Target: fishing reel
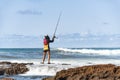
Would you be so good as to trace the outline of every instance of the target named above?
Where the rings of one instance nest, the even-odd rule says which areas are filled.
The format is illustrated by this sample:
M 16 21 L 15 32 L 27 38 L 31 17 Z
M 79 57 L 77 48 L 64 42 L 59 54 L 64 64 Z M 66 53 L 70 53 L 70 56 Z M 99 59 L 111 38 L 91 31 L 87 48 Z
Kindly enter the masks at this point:
M 54 36 L 52 37 L 58 39 L 58 37 Z

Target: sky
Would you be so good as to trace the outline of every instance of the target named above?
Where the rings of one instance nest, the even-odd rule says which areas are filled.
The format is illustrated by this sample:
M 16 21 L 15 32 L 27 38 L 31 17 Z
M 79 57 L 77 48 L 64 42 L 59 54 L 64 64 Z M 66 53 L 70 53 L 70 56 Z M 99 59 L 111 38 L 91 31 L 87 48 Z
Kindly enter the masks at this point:
M 85 33 L 89 32 L 93 34 L 120 34 L 120 10 L 120 0 L 0 0 L 0 35 L 10 34 L 27 35 L 41 35 L 48 34 L 53 35 L 58 18 L 58 17 L 61 11 L 62 11 L 62 13 L 59 25 L 58 26 L 57 34 L 61 34 L 78 33 Z

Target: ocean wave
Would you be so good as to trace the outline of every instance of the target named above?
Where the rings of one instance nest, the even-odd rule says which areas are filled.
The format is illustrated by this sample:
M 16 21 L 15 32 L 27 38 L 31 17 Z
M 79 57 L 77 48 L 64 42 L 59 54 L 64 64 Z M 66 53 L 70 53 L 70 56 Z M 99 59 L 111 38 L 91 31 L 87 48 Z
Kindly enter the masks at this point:
M 62 48 L 57 48 L 57 50 L 65 52 L 76 53 L 89 54 L 103 55 L 120 55 L 120 49 L 76 49 Z

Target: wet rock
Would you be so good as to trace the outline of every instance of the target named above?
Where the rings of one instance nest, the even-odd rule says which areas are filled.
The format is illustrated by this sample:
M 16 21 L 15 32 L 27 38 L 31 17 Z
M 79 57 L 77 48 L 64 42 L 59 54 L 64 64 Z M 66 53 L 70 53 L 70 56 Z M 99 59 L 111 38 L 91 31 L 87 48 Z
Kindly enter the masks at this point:
M 68 64 L 64 63 L 61 65 L 70 65 L 72 64 Z
M 41 80 L 54 80 L 54 77 L 49 77 L 51 78 L 45 78 Z
M 22 64 L 18 63 L 20 64 L 16 63 L 14 63 L 10 65 L 12 66 L 10 68 L 6 68 L 5 70 L 5 74 L 10 75 L 22 74 L 30 70 L 26 67 L 26 64 L 20 63 Z
M 11 64 L 11 62 L 0 62 L 0 64 Z
M 0 80 L 15 80 L 12 78 L 3 78 L 1 79 Z
M 0 66 L 1 64 L 0 69 L 0 75 L 5 75 L 3 74 L 9 75 L 13 75 L 22 74 L 28 71 L 29 71 L 29 70 L 26 65 L 32 65 L 34 63 L 16 63 L 4 62 L 0 62 Z
M 98 65 L 86 66 L 74 68 L 71 68 L 67 70 L 62 70 L 56 73 L 56 76 L 49 78 L 45 78 L 42 80 L 120 80 L 120 66 L 116 66 L 112 64 L 100 64 L 102 65 Z
M 0 69 L 0 75 L 4 75 L 5 69 L 1 68 Z

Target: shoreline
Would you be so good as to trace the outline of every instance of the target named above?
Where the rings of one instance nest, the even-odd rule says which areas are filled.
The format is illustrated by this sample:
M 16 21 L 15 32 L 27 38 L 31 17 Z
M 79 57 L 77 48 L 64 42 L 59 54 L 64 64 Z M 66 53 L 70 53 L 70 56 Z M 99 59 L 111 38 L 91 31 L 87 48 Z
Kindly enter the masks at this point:
M 109 80 L 116 80 L 120 79 L 120 66 L 113 64 L 93 64 L 81 66 L 79 67 L 80 66 L 68 67 L 69 66 L 72 64 L 42 64 L 44 65 L 40 64 L 39 64 L 38 68 L 40 66 L 44 67 L 48 67 L 48 69 L 55 69 L 57 68 L 56 66 L 65 66 L 63 67 L 67 66 L 67 69 L 63 68 L 60 70 L 56 72 L 55 76 L 50 76 L 46 75 L 42 76 L 41 74 L 41 77 L 38 73 L 38 76 L 30 75 L 26 76 L 27 77 L 26 78 L 30 78 L 27 80 L 30 80 L 34 78 L 36 80 L 36 79 L 45 80 L 102 80 L 100 79 Z M 20 63 L 4 62 L 0 62 L 0 71 L 1 77 L 0 80 L 5 80 L 9 79 L 14 80 L 15 77 L 14 76 L 18 75 L 19 78 L 25 78 L 25 77 L 25 76 L 19 75 L 19 74 L 23 74 L 30 71 L 30 69 L 27 65 L 32 66 L 33 72 L 35 69 L 35 64 L 31 63 Z M 3 78 L 2 75 L 3 75 L 4 75 Z M 8 76 L 5 76 L 6 74 Z M 23 68 L 20 68 L 21 67 Z M 59 68 L 61 67 L 58 67 Z

